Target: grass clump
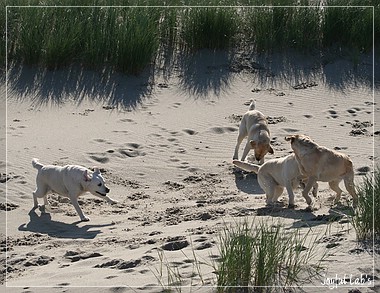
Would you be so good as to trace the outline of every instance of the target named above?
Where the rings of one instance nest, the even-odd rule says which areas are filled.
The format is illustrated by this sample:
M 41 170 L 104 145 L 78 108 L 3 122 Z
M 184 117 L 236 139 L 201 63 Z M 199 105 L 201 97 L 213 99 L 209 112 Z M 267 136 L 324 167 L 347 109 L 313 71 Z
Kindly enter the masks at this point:
M 311 269 L 310 263 L 315 251 L 315 241 L 308 241 L 309 232 L 302 236 L 300 228 L 293 231 L 288 231 L 281 225 L 262 221 L 255 226 L 246 220 L 236 225 L 225 229 L 220 236 L 220 262 L 216 269 L 217 273 L 217 280 L 218 292 L 267 292 L 276 291 L 276 287 L 284 288 L 287 286 L 294 285 L 301 281 L 301 272 L 306 272 L 306 268 Z M 308 273 L 317 272 L 320 267 L 318 263 L 314 270 L 309 270 Z
M 312 6 L 308 7 L 280 7 L 272 6 L 270 7 L 259 7 L 244 9 L 245 15 L 245 34 L 257 51 L 272 51 L 275 49 L 279 50 L 292 48 L 306 51 L 312 48 L 320 47 L 321 43 L 321 26 L 319 25 L 321 17 L 321 9 Z M 275 1 L 274 5 L 279 5 L 284 1 Z
M 372 1 L 357 1 L 359 0 L 343 1 L 331 0 L 327 1 L 327 7 L 324 8 L 324 14 L 322 26 L 323 38 L 323 47 L 340 46 L 357 50 L 361 52 L 371 50 L 373 46 L 373 11 L 372 7 L 353 7 L 351 6 L 373 5 Z M 340 5 L 346 7 L 333 7 L 333 5 Z
M 237 21 L 238 15 L 236 9 L 232 8 L 202 7 L 201 8 L 194 7 L 183 10 L 182 17 L 182 27 L 180 32 L 185 48 L 190 51 L 195 51 L 201 49 L 227 49 L 233 45 L 233 40 L 238 28 Z
M 370 175 L 366 175 L 362 184 L 358 186 L 357 190 L 358 198 L 358 204 L 354 214 L 351 219 L 351 221 L 356 231 L 357 237 L 359 241 L 371 240 L 380 241 L 380 172 L 380 167 L 377 167 L 374 172 L 374 173 Z
M 8 11 L 9 26 L 7 31 L 12 33 L 9 45 L 9 58 L 26 64 L 39 65 L 52 69 L 77 63 L 90 67 L 100 67 L 107 65 L 119 71 L 134 74 L 139 73 L 153 61 L 157 53 L 159 45 L 159 21 L 161 16 L 157 8 L 115 7 L 104 8 L 100 7 L 10 7 Z

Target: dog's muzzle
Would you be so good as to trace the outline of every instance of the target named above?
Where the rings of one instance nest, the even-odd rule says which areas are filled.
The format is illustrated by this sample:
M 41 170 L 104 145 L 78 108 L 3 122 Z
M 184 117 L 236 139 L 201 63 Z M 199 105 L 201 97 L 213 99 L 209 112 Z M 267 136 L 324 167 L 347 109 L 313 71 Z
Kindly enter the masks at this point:
M 95 192 L 102 196 L 106 196 L 107 195 L 97 191 Z M 110 192 L 110 190 L 107 186 L 105 192 L 108 193 Z

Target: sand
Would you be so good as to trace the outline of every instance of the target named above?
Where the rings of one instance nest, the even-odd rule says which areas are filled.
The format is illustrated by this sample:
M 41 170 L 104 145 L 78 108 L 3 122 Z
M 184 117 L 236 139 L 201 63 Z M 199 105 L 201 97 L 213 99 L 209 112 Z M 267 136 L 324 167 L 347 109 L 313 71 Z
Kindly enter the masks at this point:
M 300 189 L 296 191 L 296 210 L 288 209 L 286 191 L 280 199 L 284 205 L 274 209 L 265 207 L 265 196 L 254 175 L 236 170 L 231 164 L 240 118 L 247 110 L 250 99 L 256 99 L 258 109 L 268 117 L 275 155 L 268 155 L 266 159 L 282 157 L 292 152 L 289 143 L 284 140 L 285 135 L 300 133 L 308 135 L 321 145 L 339 150 L 351 156 L 355 169 L 355 182 L 359 185 L 366 173 L 373 171 L 374 146 L 379 144 L 379 128 L 373 127 L 375 114 L 380 111 L 372 92 L 372 56 L 364 56 L 356 72 L 349 61 L 336 58 L 324 63 L 317 58 L 272 56 L 250 62 L 244 57 L 230 65 L 225 54 L 202 51 L 186 63 L 182 70 L 175 67 L 168 73 L 158 68 L 153 76 L 145 73 L 138 77 L 129 77 L 116 73 L 83 71 L 77 68 L 46 72 L 28 68 L 14 68 L 9 74 L 9 86 L 1 85 L 2 113 L 6 113 L 6 126 L 2 125 L 1 146 L 7 145 L 6 157 L 0 158 L 1 180 L 0 186 L 1 216 L 2 273 L 7 266 L 8 274 L 0 280 L 8 292 L 161 292 L 168 285 L 167 268 L 176 268 L 181 275 L 182 292 L 212 292 L 216 284 L 215 268 L 219 254 L 220 231 L 229 224 L 247 219 L 251 221 L 273 221 L 289 228 L 312 229 L 312 235 L 319 235 L 317 259 L 326 253 L 323 273 L 302 285 L 305 292 L 327 292 L 326 280 L 342 276 L 347 282 L 333 289 L 338 292 L 373 292 L 379 289 L 379 256 L 357 244 L 355 232 L 345 215 L 350 198 L 345 191 L 339 206 L 333 206 L 333 193 L 325 183 L 321 183 L 316 211 L 308 212 Z M 81 222 L 72 205 L 56 194 L 50 195 L 47 213 L 32 209 L 36 172 L 30 161 L 35 157 L 45 164 L 77 164 L 89 168 L 99 166 L 111 191 L 110 196 L 120 202 L 112 206 L 87 193 L 81 199 L 82 210 L 91 218 L 90 222 Z M 364 278 L 360 284 L 349 284 L 356 278 Z M 5 263 L 6 243 L 8 249 Z

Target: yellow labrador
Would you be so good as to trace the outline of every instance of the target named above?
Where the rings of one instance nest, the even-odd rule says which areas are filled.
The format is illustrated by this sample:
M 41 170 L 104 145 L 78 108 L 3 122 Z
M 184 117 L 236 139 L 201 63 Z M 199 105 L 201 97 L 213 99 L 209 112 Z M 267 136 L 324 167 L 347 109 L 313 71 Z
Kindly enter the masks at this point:
M 248 110 L 243 116 L 239 128 L 239 132 L 233 158 L 234 160 L 238 160 L 238 154 L 239 148 L 244 138 L 247 137 L 247 142 L 240 161 L 244 161 L 250 150 L 254 148 L 254 152 L 256 160 L 260 162 L 260 164 L 264 163 L 264 156 L 268 153 L 273 154 L 274 153 L 273 149 L 270 144 L 270 133 L 267 121 L 264 115 L 260 111 L 255 110 L 256 106 L 255 101 L 252 100 Z
M 37 189 L 33 192 L 34 208 L 39 207 L 37 198 L 43 198 L 44 201 L 44 205 L 48 205 L 47 196 L 48 193 L 56 193 L 69 198 L 82 221 L 89 221 L 90 219 L 86 216 L 85 216 L 78 203 L 78 197 L 87 191 L 98 197 L 106 200 L 112 204 L 118 202 L 107 195 L 111 190 L 106 185 L 98 167 L 93 172 L 83 167 L 75 165 L 67 165 L 62 167 L 51 165 L 43 165 L 36 159 L 32 159 L 32 166 L 38 170 L 36 179 Z
M 293 190 L 299 186 L 302 179 L 294 153 L 282 158 L 273 159 L 266 161 L 262 166 L 236 160 L 232 161 L 234 165 L 248 172 L 253 172 L 258 174 L 258 182 L 261 188 L 265 191 L 267 200 L 266 201 L 267 205 L 270 205 L 276 202 L 283 192 L 285 186 L 289 197 L 289 208 L 294 208 L 294 195 Z M 315 198 L 318 190 L 318 185 L 315 181 L 313 188 L 313 194 Z M 309 206 L 312 201 L 308 194 L 305 194 L 304 196 Z
M 328 182 L 331 189 L 336 192 L 335 203 L 339 202 L 342 191 L 339 186 L 340 181 L 343 179 L 346 188 L 348 192 L 353 198 L 353 203 L 355 207 L 357 203 L 357 196 L 354 185 L 354 178 L 353 163 L 347 155 L 338 152 L 319 145 L 313 141 L 308 136 L 302 135 L 293 135 L 285 137 L 286 140 L 290 142 L 300 169 L 301 174 L 308 177 L 307 183 L 303 191 L 303 196 L 307 195 L 314 183 L 318 181 Z

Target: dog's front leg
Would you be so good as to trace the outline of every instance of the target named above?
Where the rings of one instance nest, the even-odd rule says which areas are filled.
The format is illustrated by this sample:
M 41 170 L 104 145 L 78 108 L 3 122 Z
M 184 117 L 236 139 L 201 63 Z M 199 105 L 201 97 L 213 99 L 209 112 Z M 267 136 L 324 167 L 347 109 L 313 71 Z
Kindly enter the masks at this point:
M 306 201 L 309 207 L 311 207 L 312 201 L 312 200 L 308 194 L 313 186 L 314 186 L 316 182 L 316 178 L 312 177 L 309 177 L 306 185 L 303 191 L 302 190 L 302 194 Z
M 118 203 L 118 201 L 111 198 L 107 196 L 105 197 L 108 203 L 110 204 L 114 204 Z
M 84 215 L 84 214 L 79 205 L 77 196 L 76 195 L 72 196 L 70 194 L 70 199 L 75 209 L 81 220 L 82 221 L 88 221 L 91 219 Z
M 243 151 L 242 158 L 241 156 L 241 161 L 244 161 L 248 154 L 251 149 L 251 145 L 250 142 L 247 142 L 247 143 Z

